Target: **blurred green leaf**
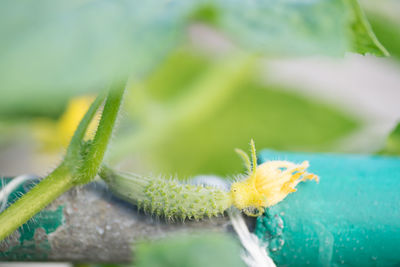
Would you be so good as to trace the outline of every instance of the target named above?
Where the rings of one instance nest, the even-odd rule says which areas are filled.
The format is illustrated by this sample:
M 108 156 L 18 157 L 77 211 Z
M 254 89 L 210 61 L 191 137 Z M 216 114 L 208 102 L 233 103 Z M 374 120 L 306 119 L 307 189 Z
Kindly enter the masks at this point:
M 235 0 L 220 0 L 221 5 L 216 7 L 221 13 L 218 26 L 236 41 L 244 46 L 261 53 L 274 56 L 279 55 L 308 55 L 321 54 L 335 56 L 342 56 L 346 50 L 363 54 L 368 53 L 378 55 L 387 55 L 386 50 L 375 37 L 359 5 L 357 0 L 318 0 L 314 1 L 268 0 L 245 1 Z
M 127 267 L 130 265 L 126 264 L 110 264 L 112 263 L 108 264 L 91 264 L 79 263 L 75 263 L 74 262 L 73 267 Z
M 54 103 L 63 98 L 83 92 L 94 92 L 108 85 L 112 80 L 127 76 L 132 70 L 137 74 L 150 68 L 152 64 L 166 54 L 183 33 L 183 18 L 186 14 L 184 1 L 173 4 L 152 0 L 139 2 L 124 0 L 92 0 L 83 0 L 61 1 L 41 0 L 37 1 L 25 0 L 20 1 L 6 0 L 0 2 L 0 33 L 1 37 L 0 48 L 0 110 L 8 110 L 27 102 L 35 108 Z
M 400 123 L 399 123 L 390 134 L 387 139 L 386 144 L 383 150 L 380 151 L 379 154 L 388 155 L 400 155 Z
M 368 52 L 381 55 L 386 53 L 374 36 L 358 5 L 357 0 L 315 0 L 311 1 L 269 0 L 243 1 L 239 0 L 167 1 L 152 0 L 142 1 L 116 0 L 76 0 L 64 1 L 42 0 L 2 0 L 0 4 L 0 97 L 0 112 L 12 110 L 16 107 L 27 111 L 47 105 L 54 109 L 60 99 L 83 92 L 92 92 L 108 85 L 111 81 L 131 74 L 140 75 L 147 71 L 183 39 L 185 27 L 195 19 L 210 21 L 225 34 L 244 47 L 254 51 L 275 56 L 287 55 L 314 54 L 342 55 L 345 51 Z
M 393 20 L 381 14 L 373 12 L 374 11 L 369 11 L 367 14 L 372 27 L 377 36 L 381 42 L 387 49 L 392 56 L 399 60 L 400 60 L 400 23 Z
M 189 48 L 183 48 L 169 54 L 166 60 L 161 64 L 149 75 L 145 86 L 152 98 L 158 101 L 167 101 L 179 96 L 183 89 L 191 85 L 199 79 L 200 74 L 207 70 L 210 66 L 210 61 L 206 56 L 192 52 Z
M 389 54 L 384 46 L 379 42 L 374 33 L 366 17 L 357 0 L 343 0 L 346 6 L 347 22 L 350 28 L 346 30 L 346 34 L 350 41 L 349 45 L 350 51 L 362 54 L 366 54 L 368 53 L 377 55 L 382 56 L 388 56 Z
M 141 148 L 129 147 L 129 140 L 137 140 L 137 135 L 129 131 L 125 134 L 121 131 L 110 152 L 111 158 L 121 148 L 128 152 L 119 158 L 122 158 L 140 151 L 140 160 L 150 162 L 151 171 L 156 172 L 177 174 L 181 177 L 212 173 L 222 175 L 231 175 L 242 171 L 242 164 L 240 159 L 233 150 L 236 146 L 247 151 L 249 139 L 254 138 L 258 148 L 271 148 L 281 150 L 326 151 L 337 150 L 336 143 L 340 137 L 344 137 L 356 129 L 359 124 L 354 118 L 325 103 L 320 103 L 316 100 L 310 100 L 279 86 L 261 84 L 254 75 L 250 73 L 234 86 L 222 100 L 208 107 L 203 116 L 197 116 L 189 122 L 171 125 L 167 124 L 168 129 L 160 129 L 154 133 L 147 133 L 146 137 L 153 134 L 147 144 L 140 143 Z M 156 104 L 145 106 L 150 109 L 144 113 L 156 122 L 159 114 L 165 115 L 164 107 L 169 107 L 179 99 L 181 94 L 190 94 L 191 88 L 195 88 L 197 83 L 202 83 L 205 76 L 213 68 L 214 61 L 188 51 L 181 50 L 171 55 L 168 60 L 142 82 L 141 88 L 147 92 L 150 101 L 156 99 Z M 137 106 L 133 99 L 126 104 Z M 219 79 L 230 79 L 221 75 Z M 160 116 L 167 121 L 170 117 Z M 145 125 L 138 130 L 146 130 Z M 212 90 L 220 90 L 218 86 Z M 135 122 L 125 122 L 131 125 Z M 136 165 L 134 171 L 139 171 Z M 138 88 L 130 88 L 134 91 Z
M 230 99 L 224 103 L 207 119 L 200 121 L 190 128 L 176 129 L 173 136 L 166 136 L 162 144 L 153 149 L 152 160 L 158 163 L 161 173 L 177 173 L 183 176 L 189 176 L 201 173 L 206 174 L 211 173 L 223 175 L 238 173 L 243 170 L 241 161 L 233 151 L 236 146 L 247 151 L 249 139 L 253 138 L 258 148 L 269 148 L 281 150 L 322 151 L 332 151 L 337 140 L 356 129 L 357 123 L 354 119 L 334 108 L 318 102 L 306 99 L 298 95 L 284 92 L 279 87 L 265 86 L 251 81 L 242 85 Z
M 240 257 L 240 245 L 233 237 L 222 233 L 200 233 L 192 235 L 178 235 L 160 240 L 151 242 L 144 242 L 137 245 L 135 249 L 135 256 L 134 266 L 139 267 L 219 267 L 223 266 L 236 267 L 242 267 L 246 266 L 242 261 Z

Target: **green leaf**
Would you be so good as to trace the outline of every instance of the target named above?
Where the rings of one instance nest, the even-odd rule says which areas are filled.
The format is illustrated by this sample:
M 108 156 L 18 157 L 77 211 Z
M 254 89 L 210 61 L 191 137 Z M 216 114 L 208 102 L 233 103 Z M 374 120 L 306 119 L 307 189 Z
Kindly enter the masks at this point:
M 24 99 L 29 99 L 28 104 L 35 108 L 40 108 L 45 103 L 57 103 L 57 100 L 82 92 L 91 92 L 103 87 L 112 80 L 119 79 L 131 74 L 141 75 L 149 70 L 183 39 L 187 26 L 195 20 L 204 20 L 212 23 L 226 35 L 244 48 L 254 52 L 275 56 L 322 54 L 333 55 L 341 55 L 346 51 L 353 51 L 363 53 L 386 54 L 384 49 L 375 38 L 356 0 L 255 0 L 251 1 L 235 0 L 208 0 L 198 1 L 182 0 L 164 1 L 154 0 L 140 1 L 118 0 L 79 0 L 63 1 L 41 0 L 2 0 L 0 4 L 0 112 L 11 110 L 15 107 L 21 108 Z
M 91 181 L 97 173 L 112 135 L 112 133 L 125 89 L 125 83 L 116 83 L 108 89 L 108 93 L 102 114 L 92 145 L 82 147 L 83 144 L 82 139 L 89 123 L 93 118 L 94 114 L 99 107 L 105 96 L 101 95 L 94 101 L 82 120 L 79 125 L 76 133 L 73 137 L 71 143 L 71 147 L 67 150 L 67 154 L 63 161 L 48 175 L 42 179 L 34 188 L 25 194 L 0 214 L 0 241 L 6 238 L 20 226 L 28 221 L 37 213 L 58 197 L 76 185 L 82 185 Z
M 387 139 L 386 144 L 383 150 L 380 151 L 379 154 L 388 155 L 400 155 L 400 123 L 399 123 L 390 134 Z
M 304 0 L 297 1 L 289 0 L 257 0 L 251 1 L 229 0 L 217 0 L 215 1 L 205 1 L 197 6 L 192 18 L 206 22 L 220 29 L 226 34 L 244 47 L 264 54 L 276 56 L 289 55 L 310 55 L 319 54 L 340 56 L 349 51 L 364 54 L 368 53 L 386 57 L 388 53 L 377 39 L 357 0 L 316 0 L 312 1 Z
M 184 15 L 184 3 L 174 5 L 153 0 L 140 2 L 123 0 L 88 1 L 80 0 L 62 1 L 40 0 L 36 1 L 24 0 L 20 1 L 6 0 L 0 3 L 0 108 L 0 112 L 9 110 L 16 106 L 23 108 L 20 104 L 25 99 L 30 99 L 29 104 L 33 109 L 56 102 L 60 99 L 84 92 L 93 92 L 103 88 L 112 80 L 121 79 L 132 72 L 138 74 L 145 71 L 166 54 L 183 33 Z
M 373 54 L 380 56 L 389 56 L 389 54 L 385 47 L 379 42 L 374 33 L 364 13 L 356 0 L 343 0 L 347 6 L 347 11 L 348 21 L 350 28 L 348 32 L 350 43 L 350 51 L 356 52 L 362 54 L 368 53 Z
M 379 39 L 385 47 L 386 47 L 390 54 L 398 60 L 400 60 L 400 22 L 395 20 L 394 19 L 379 13 L 372 11 L 368 11 L 367 15 L 373 29 Z
M 244 47 L 261 53 L 274 56 L 278 55 L 311 55 L 320 54 L 336 56 L 341 56 L 347 51 L 357 52 L 362 54 L 369 53 L 382 56 L 388 53 L 376 38 L 369 25 L 359 5 L 357 0 L 317 0 L 313 1 L 273 0 L 258 0 L 252 1 L 230 0 L 220 0 L 214 2 L 210 1 L 207 3 L 214 3 L 214 13 L 209 5 L 200 7 L 195 17 L 205 18 L 204 21 L 210 22 Z M 219 10 L 219 16 L 216 16 L 215 12 Z
M 213 104 L 205 105 L 200 101 L 187 108 L 185 114 L 192 110 L 197 110 L 199 114 L 190 120 L 166 123 L 173 116 L 160 117 L 172 109 L 176 111 L 177 99 L 181 99 L 182 94 L 190 94 L 193 88 L 199 88 L 199 83 L 204 85 L 202 90 L 222 90 L 222 85 L 226 86 L 233 79 L 228 75 L 221 75 L 220 69 L 217 76 L 220 81 L 213 79 L 206 83 L 203 82 L 213 70 L 218 70 L 214 64 L 225 65 L 206 58 L 199 58 L 188 51 L 181 51 L 171 54 L 170 58 L 146 79 L 142 81 L 141 88 L 146 91 L 149 103 L 145 108 L 145 112 L 127 109 L 127 114 L 133 120 L 125 121 L 126 125 L 136 125 L 136 132 L 129 129 L 124 132 L 122 123 L 119 132 L 111 150 L 109 159 L 120 159 L 139 152 L 136 156 L 140 159 L 141 167 L 135 166 L 135 171 L 146 165 L 144 161 L 148 160 L 150 168 L 144 171 L 150 171 L 162 173 L 174 173 L 181 177 L 212 173 L 227 176 L 243 171 L 240 159 L 232 149 L 238 147 L 247 150 L 249 140 L 253 137 L 258 147 L 282 150 L 321 151 L 338 151 L 337 141 L 356 130 L 360 124 L 357 119 L 335 107 L 291 92 L 293 90 L 279 86 L 262 84 L 250 72 L 238 82 L 230 85 L 230 90 L 223 89 L 226 95 Z M 165 124 L 164 128 L 153 130 L 146 124 L 142 123 L 144 113 L 146 120 Z M 134 98 L 125 102 L 138 106 Z M 138 141 L 140 136 L 145 136 L 147 141 Z M 130 88 L 132 94 L 138 88 Z M 135 117 L 135 112 L 142 115 Z M 198 106 L 203 106 L 203 112 Z
M 221 233 L 206 233 L 208 232 L 189 235 L 182 234 L 156 241 L 139 243 L 135 250 L 135 259 L 134 266 L 139 267 L 173 267 L 177 266 L 186 267 L 218 267 L 223 266 L 238 267 L 242 267 L 246 266 L 240 258 L 240 247 L 237 241 L 231 236 Z

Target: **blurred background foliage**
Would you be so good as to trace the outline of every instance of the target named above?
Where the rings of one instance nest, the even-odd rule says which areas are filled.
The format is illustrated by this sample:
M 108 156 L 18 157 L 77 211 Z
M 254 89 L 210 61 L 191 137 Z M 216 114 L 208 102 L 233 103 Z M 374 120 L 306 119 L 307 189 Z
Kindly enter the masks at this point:
M 400 58 L 400 22 L 393 19 L 382 14 L 375 13 L 371 10 L 368 14 L 368 19 L 376 35 L 380 41 L 387 49 L 393 58 L 394 57 L 398 61 Z
M 229 235 L 221 233 L 198 232 L 190 235 L 186 234 L 179 234 L 175 236 L 155 242 L 144 242 L 136 245 L 135 251 L 137 252 L 134 266 L 141 267 L 173 267 L 177 266 L 188 267 L 202 267 L 206 266 L 211 267 L 229 266 L 234 267 L 242 267 L 246 266 L 240 257 L 241 252 L 239 242 Z
M 264 81 L 265 69 L 256 55 L 263 52 L 267 59 L 311 55 L 343 55 L 345 51 L 383 55 L 386 51 L 375 38 L 355 0 L 315 1 L 295 4 L 291 1 L 242 3 L 246 6 L 232 4 L 236 1 L 176 2 L 153 8 L 155 4 L 151 1 L 138 5 L 129 1 L 93 1 L 89 3 L 77 0 L 63 4 L 40 0 L 33 8 L 41 13 L 35 14 L 23 4 L 10 1 L 2 1 L 1 31 L 5 37 L 0 49 L 5 58 L 0 65 L 1 80 L 0 107 L 0 146 L 6 147 L 14 141 L 25 137 L 38 144 L 42 154 L 60 155 L 89 102 L 81 99 L 89 99 L 111 79 L 131 74 L 124 108 L 113 144 L 108 154 L 108 161 L 129 170 L 146 173 L 151 172 L 176 175 L 183 178 L 199 174 L 215 174 L 230 176 L 242 171 L 240 160 L 233 152 L 235 146 L 247 150 L 249 139 L 254 137 L 258 148 L 310 151 L 341 151 L 338 142 L 364 126 L 362 121 L 333 103 L 308 96 L 279 83 Z M 396 41 L 398 28 L 393 20 L 369 7 L 367 14 L 376 33 L 395 57 L 399 45 Z M 206 51 L 193 38 L 193 25 L 203 25 L 224 40 L 222 51 Z M 19 32 L 8 30 L 18 21 Z M 94 14 L 108 14 L 100 20 Z M 19 20 L 11 15 L 17 13 L 24 19 Z M 211 42 L 206 34 L 204 43 Z M 110 7 L 115 13 L 106 13 Z
M 373 0 L 366 0 L 365 6 L 366 10 L 366 15 L 371 26 L 375 34 L 379 40 L 388 51 L 392 57 L 396 60 L 400 60 L 400 18 L 398 15 L 400 5 L 399 1 L 393 0 L 386 0 L 378 2 Z
M 153 172 L 185 178 L 200 174 L 216 174 L 229 177 L 244 170 L 240 159 L 232 150 L 237 147 L 247 150 L 250 138 L 254 138 L 258 148 L 269 148 L 281 150 L 316 151 L 337 151 L 336 144 L 338 140 L 355 131 L 362 124 L 357 119 L 343 111 L 338 107 L 285 90 L 278 84 L 269 84 L 260 80 L 260 62 L 246 56 L 240 56 L 236 59 L 223 57 L 214 58 L 190 46 L 185 46 L 169 54 L 163 63 L 143 79 L 131 81 L 126 96 L 124 107 L 117 132 L 107 158 L 113 164 L 123 164 L 121 168 L 144 173 Z M 53 113 L 46 117 L 42 116 L 21 124 L 15 123 L 15 127 L 7 126 L 9 131 L 18 133 L 25 124 L 25 132 L 39 143 L 41 153 L 60 153 L 66 145 L 81 117 L 90 103 L 90 96 L 73 98 L 56 120 L 52 118 Z M 15 138 L 14 134 L 9 134 L 8 138 Z
M 400 122 L 393 130 L 388 137 L 386 143 L 384 147 L 379 153 L 379 154 L 393 156 L 399 156 L 400 154 Z
M 125 78 L 133 73 L 139 77 L 149 71 L 173 49 L 184 40 L 189 26 L 199 21 L 210 25 L 237 45 L 245 49 L 272 57 L 322 54 L 326 55 L 341 56 L 347 51 L 385 55 L 386 51 L 379 43 L 370 29 L 356 0 L 278 1 L 257 1 L 219 0 L 189 1 L 185 0 L 167 1 L 151 0 L 139 2 L 126 0 L 82 0 L 60 1 L 39 0 L 35 1 L 25 0 L 21 1 L 5 0 L 0 2 L 0 34 L 2 38 L 0 45 L 0 114 L 47 114 L 47 112 L 59 112 L 64 99 L 78 94 L 95 92 L 109 84 L 112 80 Z M 46 101 L 45 107 L 39 103 Z
M 223 266 L 242 267 L 246 266 L 240 257 L 241 253 L 241 247 L 239 241 L 232 236 L 226 233 L 211 232 L 205 231 L 200 231 L 189 234 L 187 233 L 181 233 L 158 240 L 143 240 L 133 245 L 135 251 L 134 260 L 134 264 L 75 264 L 74 267 L 129 267 L 133 266 L 142 267 L 205 267 L 218 267 Z
M 138 151 L 141 159 L 147 158 L 151 164 L 146 167 L 155 172 L 178 174 L 184 176 L 207 174 L 231 175 L 242 171 L 241 161 L 233 151 L 236 146 L 247 150 L 250 138 L 254 138 L 259 148 L 269 148 L 285 150 L 329 151 L 338 139 L 355 130 L 358 124 L 355 118 L 326 103 L 311 100 L 297 94 L 287 92 L 278 85 L 269 85 L 262 82 L 257 71 L 249 71 L 236 84 L 229 84 L 224 96 L 217 102 L 208 98 L 204 101 L 213 102 L 213 106 L 206 105 L 205 110 L 199 110 L 188 123 L 167 124 L 156 132 L 157 137 L 153 137 L 151 133 L 143 134 L 152 138 L 139 144 L 131 142 L 138 139 L 141 134 L 124 134 L 121 128 L 111 150 L 111 157 L 124 158 Z M 182 94 L 189 94 L 194 85 L 212 86 L 204 82 L 204 77 L 215 71 L 215 61 L 185 48 L 171 54 L 159 68 L 138 85 L 131 87 L 131 91 L 140 87 L 147 92 L 149 105 L 145 105 L 146 113 L 150 118 L 157 121 L 158 112 L 167 113 L 170 106 L 173 110 L 171 117 L 174 117 L 174 109 Z M 129 118 L 133 118 L 133 124 L 142 118 L 136 114 L 143 114 L 142 110 L 134 110 L 138 105 L 133 98 L 131 102 L 127 96 L 126 112 L 130 114 Z M 218 81 L 212 80 L 214 84 L 225 84 L 221 79 L 233 80 L 231 76 L 218 75 Z M 138 126 L 140 132 L 146 131 L 145 127 Z M 212 90 L 221 90 L 221 86 Z M 137 149 L 138 145 L 145 149 Z M 201 88 L 202 91 L 210 88 Z M 152 113 L 157 118 L 152 118 Z

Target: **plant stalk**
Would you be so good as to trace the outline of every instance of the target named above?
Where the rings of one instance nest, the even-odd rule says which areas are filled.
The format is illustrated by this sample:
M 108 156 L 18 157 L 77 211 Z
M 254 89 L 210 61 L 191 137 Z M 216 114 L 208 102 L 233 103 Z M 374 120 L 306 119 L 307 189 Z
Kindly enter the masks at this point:
M 26 194 L 24 195 L 18 200 L 3 212 L 0 215 L 0 240 L 2 240 L 8 236 L 24 223 L 26 222 L 37 213 L 44 208 L 59 196 L 71 188 L 74 184 L 73 179 L 69 172 L 68 168 L 62 164 L 36 186 Z
M 70 189 L 75 185 L 88 183 L 95 177 L 100 167 L 111 136 L 122 100 L 123 95 L 126 85 L 116 84 L 109 91 L 99 125 L 94 139 L 86 154 L 83 138 L 88 125 L 94 116 L 95 113 L 103 101 L 104 97 L 102 94 L 94 101 L 79 125 L 67 151 L 67 154 L 64 160 L 52 173 L 45 178 L 31 190 L 0 214 L 0 241 L 5 238 L 62 194 Z
M 78 179 L 76 180 L 78 184 L 85 184 L 91 181 L 95 177 L 99 170 L 100 166 L 102 162 L 107 148 L 113 132 L 114 127 L 122 101 L 125 88 L 125 84 L 116 84 L 110 91 L 106 101 L 100 122 L 94 138 L 89 150 L 84 159 L 84 162 L 81 168 L 78 169 L 79 173 Z

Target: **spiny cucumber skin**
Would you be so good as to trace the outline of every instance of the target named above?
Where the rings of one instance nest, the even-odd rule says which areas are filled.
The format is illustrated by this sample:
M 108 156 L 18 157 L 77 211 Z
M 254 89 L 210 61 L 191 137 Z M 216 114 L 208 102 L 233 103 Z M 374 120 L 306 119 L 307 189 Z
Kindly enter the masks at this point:
M 119 173 L 108 168 L 106 171 L 102 171 L 100 175 L 106 182 L 110 188 L 115 194 L 129 202 L 137 205 L 139 209 L 143 209 L 147 213 L 160 217 L 164 217 L 167 221 L 191 219 L 198 220 L 208 217 L 211 218 L 224 213 L 232 204 L 232 198 L 229 193 L 210 186 L 204 187 L 200 185 L 183 184 L 173 179 L 169 179 L 157 178 L 125 173 Z
M 158 216 L 163 216 L 168 220 L 172 220 L 177 218 L 182 220 L 189 219 L 199 220 L 205 217 L 214 217 L 224 213 L 224 211 L 230 207 L 232 202 L 230 195 L 226 192 L 212 187 L 205 187 L 197 185 L 182 184 L 174 180 L 155 179 L 151 181 L 145 189 L 146 198 L 139 202 L 138 201 L 138 206 L 144 209 L 145 211 Z

